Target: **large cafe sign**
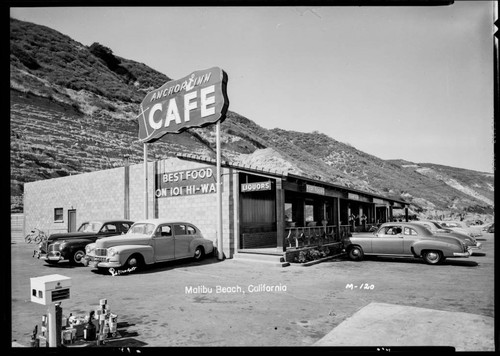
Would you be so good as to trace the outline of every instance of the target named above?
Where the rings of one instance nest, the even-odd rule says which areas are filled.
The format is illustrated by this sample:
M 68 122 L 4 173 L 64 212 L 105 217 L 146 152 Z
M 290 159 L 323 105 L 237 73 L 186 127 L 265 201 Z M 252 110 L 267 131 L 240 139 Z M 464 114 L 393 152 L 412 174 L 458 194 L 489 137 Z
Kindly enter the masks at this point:
M 142 101 L 138 118 L 139 128 L 139 140 L 145 143 L 155 141 L 168 133 L 177 133 L 192 127 L 201 127 L 215 123 L 220 120 L 224 120 L 229 103 L 226 92 L 227 76 L 223 70 L 217 67 L 204 70 L 196 71 L 181 79 L 167 82 L 161 87 L 148 93 Z
M 187 129 L 195 127 L 202 127 L 212 124 L 216 124 L 216 161 L 215 184 L 213 180 L 214 175 L 211 169 L 196 171 L 178 171 L 176 176 L 167 174 L 162 175 L 156 179 L 155 194 L 157 198 L 162 197 L 199 194 L 217 193 L 217 232 L 218 258 L 223 260 L 222 243 L 222 200 L 221 169 L 220 124 L 225 118 L 229 103 L 226 90 L 227 82 L 227 74 L 221 69 L 216 67 L 204 70 L 194 71 L 184 78 L 167 82 L 159 88 L 148 93 L 141 103 L 139 115 L 137 116 L 139 127 L 138 136 L 144 147 L 144 206 L 145 218 L 148 218 L 148 199 L 147 144 L 152 143 L 169 133 L 179 133 Z

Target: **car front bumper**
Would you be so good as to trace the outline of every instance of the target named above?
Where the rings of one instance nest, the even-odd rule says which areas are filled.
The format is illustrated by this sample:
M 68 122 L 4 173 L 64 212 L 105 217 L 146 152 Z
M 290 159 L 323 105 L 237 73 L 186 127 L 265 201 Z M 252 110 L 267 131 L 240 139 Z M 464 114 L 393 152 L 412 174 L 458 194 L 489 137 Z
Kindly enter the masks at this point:
M 33 257 L 35 257 L 42 260 L 49 261 L 67 261 L 67 259 L 58 252 L 52 253 L 54 252 L 49 252 L 48 254 L 44 253 L 35 250 L 34 253 Z
M 455 257 L 469 257 L 471 256 L 471 252 L 469 249 L 468 251 L 460 253 L 454 252 L 453 255 Z
M 86 266 L 88 266 L 94 268 L 112 268 L 121 267 L 120 263 L 116 261 L 109 261 L 105 260 L 104 261 L 102 257 L 87 256 L 86 255 L 83 260 L 82 258 L 82 263 Z

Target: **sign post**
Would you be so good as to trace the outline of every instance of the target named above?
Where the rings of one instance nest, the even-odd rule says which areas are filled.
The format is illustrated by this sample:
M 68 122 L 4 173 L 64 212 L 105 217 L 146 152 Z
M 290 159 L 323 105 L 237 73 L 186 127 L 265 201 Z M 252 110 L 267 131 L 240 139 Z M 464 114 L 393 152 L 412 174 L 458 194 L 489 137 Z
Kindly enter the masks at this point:
M 148 166 L 147 168 L 148 163 L 147 158 L 148 152 L 147 147 L 147 143 L 143 144 L 144 164 L 144 213 L 145 219 L 148 219 L 148 190 Z
M 221 69 L 216 66 L 205 70 L 196 71 L 181 79 L 167 82 L 163 86 L 148 93 L 143 100 L 140 106 L 140 112 L 138 116 L 139 132 L 139 140 L 144 143 L 144 173 L 145 217 L 148 218 L 148 202 L 147 143 L 152 143 L 169 133 L 179 133 L 189 128 L 216 124 L 216 139 L 217 161 L 216 166 L 217 184 L 217 238 L 218 258 L 223 260 L 222 239 L 222 192 L 221 169 L 220 124 L 225 119 L 229 103 L 226 90 L 228 75 Z
M 221 170 L 221 160 L 220 137 L 220 120 L 216 124 L 216 164 L 217 186 L 217 209 L 218 213 L 217 224 L 217 246 L 218 260 L 223 260 L 222 225 L 222 193 Z

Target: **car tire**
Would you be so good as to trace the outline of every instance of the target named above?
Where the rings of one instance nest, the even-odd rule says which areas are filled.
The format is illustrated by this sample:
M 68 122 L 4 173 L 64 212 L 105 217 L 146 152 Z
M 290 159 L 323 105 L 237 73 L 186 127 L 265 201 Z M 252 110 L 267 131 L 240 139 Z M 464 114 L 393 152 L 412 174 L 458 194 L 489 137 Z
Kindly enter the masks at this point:
M 443 255 L 441 251 L 431 250 L 427 250 L 429 251 L 424 251 L 422 254 L 422 258 L 424 259 L 425 263 L 432 265 L 436 265 L 444 261 L 444 259 Z
M 134 254 L 128 258 L 124 266 L 122 266 L 126 269 L 133 268 L 140 269 L 143 265 L 143 261 L 142 256 L 138 255 L 139 254 Z
M 85 256 L 85 251 L 83 250 L 77 250 L 71 254 L 69 259 L 71 264 L 75 265 L 79 265 L 82 264 L 82 260 Z
M 363 258 L 364 257 L 364 253 L 361 247 L 359 246 L 352 246 L 348 251 L 347 253 L 349 258 L 350 259 L 354 261 L 361 261 Z
M 202 246 L 198 246 L 195 250 L 194 255 L 194 259 L 197 261 L 202 260 L 205 254 L 204 249 Z
M 50 265 L 57 265 L 59 261 L 51 260 L 46 260 L 46 263 Z

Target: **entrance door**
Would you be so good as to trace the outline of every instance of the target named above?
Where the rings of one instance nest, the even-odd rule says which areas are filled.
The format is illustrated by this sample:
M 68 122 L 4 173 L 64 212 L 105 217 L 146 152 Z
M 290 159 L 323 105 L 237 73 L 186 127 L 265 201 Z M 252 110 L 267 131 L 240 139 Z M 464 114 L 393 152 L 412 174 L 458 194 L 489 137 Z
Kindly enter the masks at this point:
M 76 230 L 76 210 L 74 209 L 70 210 L 68 210 L 68 232 L 75 232 Z

